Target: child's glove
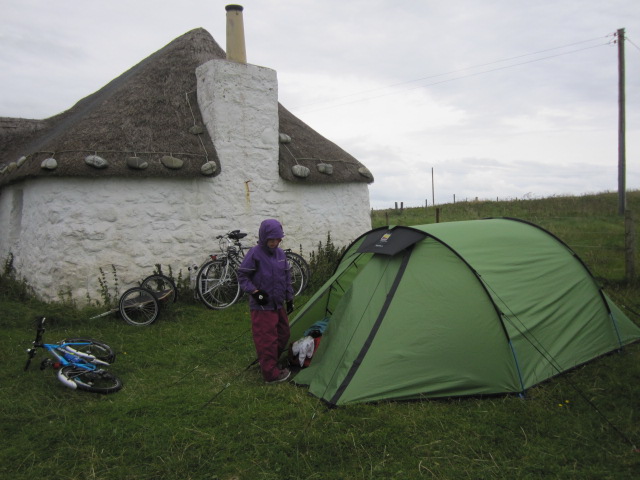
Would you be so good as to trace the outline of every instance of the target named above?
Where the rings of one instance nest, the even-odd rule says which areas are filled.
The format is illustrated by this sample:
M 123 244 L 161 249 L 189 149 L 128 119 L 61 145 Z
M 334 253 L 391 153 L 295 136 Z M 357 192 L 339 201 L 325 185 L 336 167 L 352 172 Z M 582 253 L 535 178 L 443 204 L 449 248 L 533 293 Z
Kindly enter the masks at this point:
M 292 313 L 294 309 L 294 305 L 292 300 L 288 300 L 287 302 L 286 300 L 286 310 L 287 314 L 291 314 Z
M 265 305 L 268 303 L 269 299 L 268 293 L 262 290 L 259 290 L 252 294 L 252 295 L 256 301 L 259 305 Z

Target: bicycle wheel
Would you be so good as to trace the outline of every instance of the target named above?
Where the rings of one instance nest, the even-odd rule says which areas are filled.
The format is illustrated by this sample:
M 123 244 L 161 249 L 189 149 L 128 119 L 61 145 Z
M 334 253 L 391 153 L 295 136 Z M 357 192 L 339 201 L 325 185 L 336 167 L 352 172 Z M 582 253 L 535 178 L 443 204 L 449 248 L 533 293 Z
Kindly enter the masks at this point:
M 213 260 L 204 264 L 198 273 L 196 280 L 196 286 L 198 295 L 200 299 L 208 308 L 216 310 L 224 309 L 234 304 L 240 297 L 241 291 L 236 272 L 232 265 L 224 260 Z
M 58 370 L 58 379 L 65 385 L 73 389 L 77 389 L 92 392 L 105 394 L 117 392 L 123 387 L 122 381 L 114 375 L 102 369 L 92 371 L 88 371 L 72 365 L 68 365 Z
M 287 259 L 292 263 L 296 263 L 301 270 L 302 278 L 302 284 L 298 294 L 302 292 L 309 284 L 311 274 L 310 267 L 306 260 L 302 256 L 291 251 L 287 250 L 286 253 Z
M 300 266 L 294 259 L 288 258 L 289 269 L 294 295 L 295 296 L 300 294 L 304 288 L 305 284 L 305 280 L 302 268 Z
M 83 353 L 92 355 L 99 360 L 112 364 L 116 358 L 116 354 L 110 346 L 102 342 L 96 340 L 84 338 L 68 338 L 59 343 L 62 344 L 67 344 L 72 348 Z
M 153 292 L 145 288 L 139 287 L 133 287 L 125 292 L 120 299 L 119 304 L 119 311 L 124 320 L 131 325 L 138 326 L 146 326 L 156 321 L 159 315 L 159 304 L 157 298 Z
M 175 283 L 171 278 L 161 274 L 154 274 L 144 279 L 141 284 L 141 287 L 149 290 L 156 294 L 156 296 L 160 303 L 175 303 L 177 299 L 178 293 Z

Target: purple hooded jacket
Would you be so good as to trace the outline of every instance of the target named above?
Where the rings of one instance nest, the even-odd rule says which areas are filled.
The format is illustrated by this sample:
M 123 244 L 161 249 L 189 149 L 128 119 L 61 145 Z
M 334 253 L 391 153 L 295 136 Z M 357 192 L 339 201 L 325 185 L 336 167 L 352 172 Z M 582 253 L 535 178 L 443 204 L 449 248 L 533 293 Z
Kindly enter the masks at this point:
M 268 305 L 260 306 L 251 295 L 249 299 L 250 309 L 276 310 L 282 308 L 287 300 L 293 300 L 293 288 L 291 283 L 290 268 L 283 250 L 278 247 L 271 249 L 267 246 L 267 239 L 280 239 L 284 237 L 282 225 L 276 219 L 267 219 L 262 222 L 259 229 L 259 239 L 258 244 L 250 249 L 245 256 L 238 270 L 238 276 L 241 288 L 245 292 L 251 294 L 257 289 L 266 291 L 269 296 Z

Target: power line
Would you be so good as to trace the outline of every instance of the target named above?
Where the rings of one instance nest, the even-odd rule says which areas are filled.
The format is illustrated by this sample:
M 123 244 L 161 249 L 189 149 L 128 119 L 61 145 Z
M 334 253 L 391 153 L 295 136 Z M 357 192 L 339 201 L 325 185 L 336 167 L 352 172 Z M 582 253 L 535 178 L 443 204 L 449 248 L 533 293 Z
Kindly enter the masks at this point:
M 319 101 L 301 106 L 302 113 L 310 113 L 331 108 L 335 108 L 360 102 L 398 94 L 410 90 L 427 87 L 497 71 L 524 65 L 579 52 L 612 44 L 614 42 L 610 40 L 605 43 L 600 43 L 595 45 L 530 60 L 468 74 L 399 90 L 375 96 L 365 97 L 350 101 L 309 110 L 304 110 L 305 107 L 325 103 L 325 101 Z M 333 101 L 354 97 L 392 88 L 403 85 L 414 83 L 467 71 L 510 61 L 517 59 L 541 54 L 603 39 L 603 37 L 596 38 L 582 41 L 529 53 L 455 70 L 448 72 L 406 81 L 378 88 L 337 97 Z M 613 36 L 615 34 L 608 34 L 605 38 Z
M 340 97 L 337 98 L 347 98 L 365 93 L 369 93 L 411 83 L 417 82 L 461 72 L 464 71 L 483 67 L 517 59 L 561 49 L 598 40 L 602 40 L 602 38 L 612 37 L 616 34 L 610 34 L 604 37 L 598 37 L 588 40 L 580 41 L 565 45 L 537 51 L 531 53 L 518 55 L 516 56 L 463 68 L 439 74 L 432 75 L 402 82 L 362 92 L 358 92 Z M 313 105 L 319 103 L 323 103 L 323 101 L 319 101 L 306 105 Z
M 625 40 L 635 47 L 636 49 L 640 51 L 640 47 L 633 42 L 633 40 L 632 42 L 628 36 L 625 36 Z

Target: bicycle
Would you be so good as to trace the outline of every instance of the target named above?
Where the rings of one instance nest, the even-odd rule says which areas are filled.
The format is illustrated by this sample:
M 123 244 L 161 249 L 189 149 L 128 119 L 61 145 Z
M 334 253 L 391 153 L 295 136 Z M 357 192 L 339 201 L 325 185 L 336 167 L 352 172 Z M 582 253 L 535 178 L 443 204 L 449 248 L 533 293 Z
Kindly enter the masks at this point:
M 141 282 L 140 286 L 130 288 L 123 293 L 118 302 L 118 307 L 90 318 L 95 319 L 103 317 L 113 313 L 119 312 L 121 317 L 130 325 L 139 326 L 146 326 L 151 324 L 156 321 L 160 313 L 160 306 L 166 303 L 173 303 L 177 300 L 178 292 L 174 281 L 170 278 L 161 274 L 155 274 L 147 277 Z
M 236 271 L 244 258 L 246 248 L 240 241 L 248 235 L 236 229 L 223 235 L 216 236 L 222 253 L 210 255 L 210 260 L 204 263 L 198 270 L 196 277 L 196 292 L 199 299 L 209 308 L 217 310 L 226 308 L 236 303 L 242 294 Z M 292 282 L 295 297 L 304 290 L 308 282 L 310 269 L 303 257 L 286 249 L 285 254 L 289 263 Z
M 285 249 L 285 254 L 288 260 L 292 265 L 291 274 L 292 272 L 292 282 L 294 290 L 294 296 L 297 296 L 303 292 L 308 285 L 310 279 L 311 273 L 310 267 L 306 260 L 302 256 L 294 252 L 290 249 Z
M 33 346 L 27 350 L 28 357 L 24 370 L 27 371 L 39 348 L 45 350 L 52 356 L 41 361 L 40 370 L 50 367 L 57 371 L 57 377 L 59 381 L 69 388 L 104 394 L 118 392 L 123 386 L 122 381 L 117 377 L 104 369 L 115 361 L 115 352 L 106 344 L 96 340 L 84 338 L 76 338 L 66 339 L 54 344 L 43 343 L 42 338 L 45 331 L 44 323 L 47 317 L 41 317 L 38 321 L 35 340 L 32 342 Z

